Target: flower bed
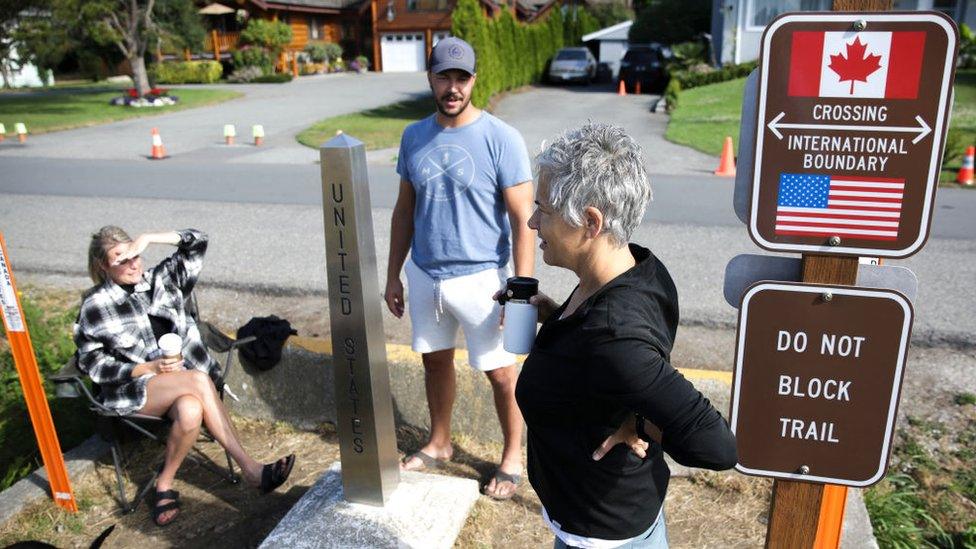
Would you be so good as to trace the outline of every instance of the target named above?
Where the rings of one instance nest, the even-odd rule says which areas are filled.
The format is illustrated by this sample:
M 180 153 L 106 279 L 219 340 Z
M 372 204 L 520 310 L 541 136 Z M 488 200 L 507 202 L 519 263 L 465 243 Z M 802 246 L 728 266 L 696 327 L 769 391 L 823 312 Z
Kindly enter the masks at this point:
M 139 108 L 148 107 L 161 107 L 175 105 L 179 100 L 178 96 L 169 95 L 169 90 L 165 88 L 155 87 L 150 89 L 148 93 L 140 97 L 136 88 L 130 88 L 123 90 L 123 96 L 111 99 L 110 104 L 116 106 L 127 106 Z

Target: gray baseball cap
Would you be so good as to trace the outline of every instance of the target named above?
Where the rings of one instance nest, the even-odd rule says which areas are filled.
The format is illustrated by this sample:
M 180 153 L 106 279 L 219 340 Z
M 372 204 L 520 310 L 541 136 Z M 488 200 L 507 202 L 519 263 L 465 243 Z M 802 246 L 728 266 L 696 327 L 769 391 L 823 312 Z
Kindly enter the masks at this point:
M 475 74 L 476 57 L 472 46 L 462 39 L 454 37 L 449 37 L 440 40 L 432 49 L 428 64 L 430 72 L 439 73 L 453 69 L 461 70 L 470 74 Z

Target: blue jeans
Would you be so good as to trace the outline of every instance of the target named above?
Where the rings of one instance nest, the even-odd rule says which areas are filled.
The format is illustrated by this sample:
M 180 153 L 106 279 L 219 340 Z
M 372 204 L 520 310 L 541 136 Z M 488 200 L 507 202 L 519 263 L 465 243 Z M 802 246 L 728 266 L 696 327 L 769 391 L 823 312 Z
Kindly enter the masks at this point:
M 663 506 L 657 518 L 647 530 L 640 534 L 630 541 L 619 546 L 617 549 L 666 549 L 669 547 L 668 542 L 664 511 Z M 556 537 L 553 545 L 553 549 L 572 549 L 573 546 L 566 545 L 560 538 Z

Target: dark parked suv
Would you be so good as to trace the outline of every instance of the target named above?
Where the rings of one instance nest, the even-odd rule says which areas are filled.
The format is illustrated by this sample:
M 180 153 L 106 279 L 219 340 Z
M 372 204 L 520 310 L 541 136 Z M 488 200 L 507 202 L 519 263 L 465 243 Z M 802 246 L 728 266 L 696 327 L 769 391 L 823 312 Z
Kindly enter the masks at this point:
M 664 55 L 661 47 L 655 43 L 645 45 L 630 45 L 621 61 L 618 79 L 624 82 L 628 91 L 633 91 L 637 82 L 641 83 L 642 92 L 658 92 L 662 91 L 667 82 L 667 75 L 664 64 Z

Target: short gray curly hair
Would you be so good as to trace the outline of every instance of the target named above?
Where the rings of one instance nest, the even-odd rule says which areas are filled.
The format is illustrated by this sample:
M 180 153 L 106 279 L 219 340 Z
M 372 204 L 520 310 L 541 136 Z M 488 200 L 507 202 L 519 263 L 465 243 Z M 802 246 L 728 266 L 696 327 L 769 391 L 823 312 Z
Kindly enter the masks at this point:
M 547 144 L 536 157 L 540 179 L 545 175 L 548 183 L 547 201 L 570 224 L 579 228 L 583 223 L 583 214 L 587 207 L 595 207 L 604 214 L 605 230 L 613 243 L 618 246 L 625 245 L 643 217 L 646 207 L 652 196 L 652 190 L 644 165 L 643 151 L 639 144 L 620 127 L 608 124 L 589 122 L 579 128 L 566 131 Z

